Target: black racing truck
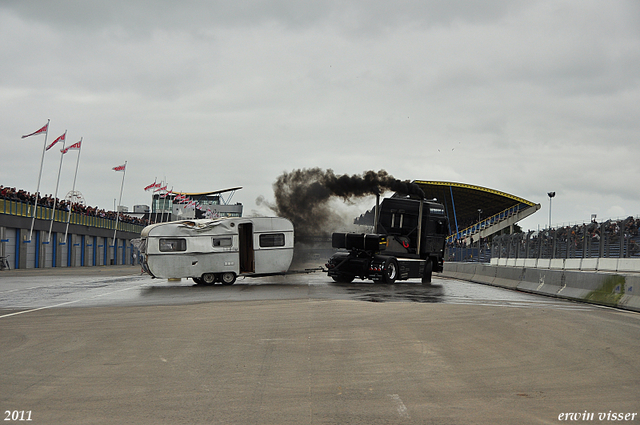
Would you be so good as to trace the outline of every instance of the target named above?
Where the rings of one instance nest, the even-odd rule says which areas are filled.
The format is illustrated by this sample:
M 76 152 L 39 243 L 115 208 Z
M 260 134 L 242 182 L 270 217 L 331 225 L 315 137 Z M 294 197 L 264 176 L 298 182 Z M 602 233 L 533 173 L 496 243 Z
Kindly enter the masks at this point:
M 332 233 L 332 248 L 340 249 L 330 257 L 326 265 L 328 274 L 335 282 L 348 283 L 357 278 L 392 284 L 397 280 L 404 280 L 421 277 L 423 283 L 431 283 L 432 272 L 441 272 L 443 268 L 443 260 L 446 236 L 448 235 L 448 221 L 443 205 L 434 200 L 414 199 L 407 196 L 394 195 L 394 197 L 384 199 L 380 205 L 376 205 L 373 223 L 374 234 L 354 233 Z

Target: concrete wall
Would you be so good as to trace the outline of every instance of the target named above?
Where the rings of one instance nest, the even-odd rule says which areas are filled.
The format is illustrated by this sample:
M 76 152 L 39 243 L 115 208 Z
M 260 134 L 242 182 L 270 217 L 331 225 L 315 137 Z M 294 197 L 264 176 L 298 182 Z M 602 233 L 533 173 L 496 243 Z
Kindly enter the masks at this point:
M 518 267 L 512 267 L 475 263 L 445 262 L 443 276 L 524 291 L 539 294 L 632 310 L 640 312 L 640 274 L 632 273 L 607 273 L 592 271 L 561 269 L 549 269 Z
M 623 272 L 640 273 L 640 258 L 589 258 L 549 259 L 505 259 L 491 258 L 491 266 L 501 266 L 522 267 L 542 269 L 567 270 L 589 271 L 612 272 Z

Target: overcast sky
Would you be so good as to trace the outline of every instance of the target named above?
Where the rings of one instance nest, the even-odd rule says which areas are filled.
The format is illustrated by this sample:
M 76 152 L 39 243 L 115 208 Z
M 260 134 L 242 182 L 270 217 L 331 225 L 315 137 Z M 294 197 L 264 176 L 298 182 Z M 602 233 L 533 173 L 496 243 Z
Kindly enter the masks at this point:
M 605 218 L 640 214 L 640 4 L 637 0 L 417 1 L 146 1 L 0 0 L 0 141 L 1 145 L 0 184 L 35 192 L 44 136 L 21 138 L 51 120 L 48 142 L 67 131 L 67 145 L 83 139 L 76 189 L 82 192 L 88 205 L 112 210 L 123 175 L 111 169 L 128 161 L 122 205 L 150 204 L 151 195 L 142 188 L 163 177 L 175 191 L 196 192 L 242 186 L 231 201 L 244 203 L 245 214 L 260 210 L 255 198 L 273 199 L 272 184 L 282 172 L 317 166 L 343 175 L 383 169 L 398 179 L 450 181 L 477 185 L 510 193 L 542 205 L 542 209 L 521 224 L 526 229 L 546 225 L 549 219 L 549 191 L 555 191 L 552 223 L 588 221 L 592 213 Z M 59 150 L 51 149 L 45 156 L 41 193 L 54 193 L 60 157 Z M 77 152 L 65 154 L 58 197 L 71 190 Z

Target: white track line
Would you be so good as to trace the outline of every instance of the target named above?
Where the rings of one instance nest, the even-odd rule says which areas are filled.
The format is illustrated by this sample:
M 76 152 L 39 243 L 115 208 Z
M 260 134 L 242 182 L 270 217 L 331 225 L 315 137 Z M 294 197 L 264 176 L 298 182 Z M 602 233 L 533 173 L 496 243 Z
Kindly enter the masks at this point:
M 122 289 L 107 293 L 97 295 L 72 301 L 70 301 L 58 304 L 31 309 L 7 314 L 3 315 L 0 315 L 0 319 L 17 315 L 33 312 L 46 309 L 60 307 L 66 305 L 72 304 L 87 300 L 101 297 L 112 294 L 129 290 L 139 288 L 139 286 L 134 286 Z
M 400 417 L 402 417 L 410 419 L 410 416 L 406 407 L 398 394 L 388 394 L 388 397 L 390 397 Z

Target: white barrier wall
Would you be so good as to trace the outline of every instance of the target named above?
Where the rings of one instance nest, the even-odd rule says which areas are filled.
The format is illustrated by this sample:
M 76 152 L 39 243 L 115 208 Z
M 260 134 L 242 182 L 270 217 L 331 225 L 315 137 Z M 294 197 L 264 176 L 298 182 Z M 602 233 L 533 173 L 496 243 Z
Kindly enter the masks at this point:
M 562 270 L 590 271 L 611 272 L 617 272 L 640 273 L 640 258 L 581 258 L 559 259 L 516 259 L 492 258 L 490 264 L 493 266 L 499 266 L 528 268 Z
M 612 272 L 514 267 L 475 263 L 463 263 L 457 262 L 445 263 L 443 276 L 497 286 L 545 295 L 632 310 L 640 312 L 640 273 L 635 272 L 639 264 L 637 259 L 628 259 L 622 267 L 634 268 L 634 272 L 616 273 Z

